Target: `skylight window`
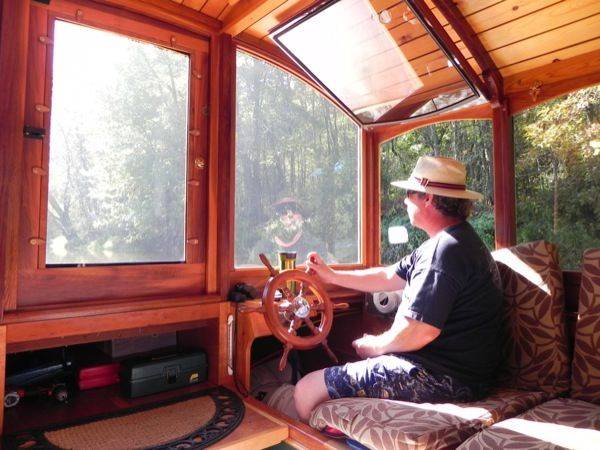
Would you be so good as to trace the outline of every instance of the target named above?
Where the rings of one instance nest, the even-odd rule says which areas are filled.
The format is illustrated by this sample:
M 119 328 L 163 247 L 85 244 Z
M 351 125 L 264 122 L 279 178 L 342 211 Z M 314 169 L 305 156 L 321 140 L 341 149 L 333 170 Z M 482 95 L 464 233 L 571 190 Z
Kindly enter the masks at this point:
M 478 95 L 453 63 L 454 59 L 439 45 L 405 1 L 334 0 L 282 25 L 272 36 L 279 46 L 339 101 L 342 106 L 362 124 L 370 124 L 394 122 L 429 114 L 475 99 Z

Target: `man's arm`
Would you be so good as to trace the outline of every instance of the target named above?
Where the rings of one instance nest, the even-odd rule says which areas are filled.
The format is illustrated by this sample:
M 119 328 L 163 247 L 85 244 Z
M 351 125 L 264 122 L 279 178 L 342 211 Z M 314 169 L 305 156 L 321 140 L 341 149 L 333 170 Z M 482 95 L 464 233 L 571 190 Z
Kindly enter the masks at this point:
M 317 253 L 310 253 L 306 262 L 306 266 L 320 278 L 324 282 L 340 286 L 365 292 L 387 291 L 391 291 L 403 289 L 406 285 L 406 281 L 396 274 L 395 266 L 377 267 L 361 270 L 343 271 L 331 269 Z
M 356 350 L 359 356 L 363 358 L 369 357 L 373 357 L 389 353 L 402 352 L 409 352 L 419 350 L 437 338 L 441 332 L 441 330 L 429 324 L 400 315 L 397 315 L 391 328 L 387 331 L 378 336 L 368 335 L 354 341 L 353 346 Z

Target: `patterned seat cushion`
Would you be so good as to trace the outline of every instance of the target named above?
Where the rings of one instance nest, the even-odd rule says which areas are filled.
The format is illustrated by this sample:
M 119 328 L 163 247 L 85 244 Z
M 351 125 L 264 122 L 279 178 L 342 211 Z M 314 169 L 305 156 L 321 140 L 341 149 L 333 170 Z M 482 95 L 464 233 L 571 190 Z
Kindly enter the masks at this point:
M 496 251 L 493 254 L 501 274 L 505 301 L 504 316 L 505 330 L 502 359 L 504 363 L 501 373 L 500 380 L 502 386 L 533 391 L 541 390 L 555 394 L 568 391 L 570 382 L 570 362 L 565 324 L 564 305 L 564 290 L 561 270 L 558 264 L 557 247 L 542 240 Z
M 600 405 L 600 356 L 599 352 L 600 342 L 600 249 L 592 249 L 584 252 L 583 259 L 581 287 L 579 297 L 579 319 L 576 326 L 572 375 L 571 397 L 592 402 Z
M 546 400 L 550 395 L 542 392 L 528 392 L 504 389 L 497 391 L 485 400 L 470 403 L 418 404 L 408 402 L 365 398 L 347 398 L 328 401 L 318 406 L 311 415 L 310 425 L 320 430 L 328 426 L 338 429 L 351 438 L 370 448 L 379 450 L 402 449 L 432 449 L 453 448 L 484 427 L 496 421 L 519 413 Z
M 538 406 L 514 418 L 499 422 L 470 438 L 457 448 L 461 450 L 479 450 L 516 448 L 521 449 L 582 449 L 596 450 L 600 448 L 600 406 L 578 400 L 561 398 L 553 400 Z

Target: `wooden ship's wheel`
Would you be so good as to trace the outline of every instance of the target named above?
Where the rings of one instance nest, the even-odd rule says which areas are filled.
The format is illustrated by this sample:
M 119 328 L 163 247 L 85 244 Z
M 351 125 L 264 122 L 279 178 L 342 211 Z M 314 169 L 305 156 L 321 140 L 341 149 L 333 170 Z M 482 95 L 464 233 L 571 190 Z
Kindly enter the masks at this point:
M 327 337 L 331 329 L 335 309 L 343 309 L 348 308 L 348 304 L 333 304 L 317 277 L 297 269 L 284 270 L 279 272 L 272 267 L 265 255 L 261 254 L 260 259 L 270 271 L 271 276 L 265 286 L 262 297 L 262 305 L 253 310 L 263 312 L 268 326 L 275 337 L 284 344 L 284 350 L 279 365 L 280 372 L 285 368 L 289 352 L 293 349 L 306 350 L 321 345 L 336 364 L 338 359 L 328 346 Z M 297 332 L 305 325 L 311 333 L 307 336 L 301 335 Z

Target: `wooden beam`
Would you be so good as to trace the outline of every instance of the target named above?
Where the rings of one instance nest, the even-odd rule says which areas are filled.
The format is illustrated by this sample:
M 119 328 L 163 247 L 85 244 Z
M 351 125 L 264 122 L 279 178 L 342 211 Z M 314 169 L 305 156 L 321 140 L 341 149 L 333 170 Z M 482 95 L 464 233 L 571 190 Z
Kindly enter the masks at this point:
M 23 135 L 25 104 L 29 18 L 29 0 L 5 0 L 0 4 L 2 8 L 0 38 L 0 66 L 3 72 L 0 87 L 0 156 L 0 299 L 0 319 L 5 309 L 15 309 L 17 302 L 19 232 L 20 220 L 20 205 L 22 188 L 21 177 L 23 154 Z
M 443 113 L 432 115 L 398 124 L 376 127 L 371 127 L 375 130 L 376 147 L 400 135 L 419 128 L 436 123 L 455 120 L 466 120 L 491 119 L 492 115 L 491 106 L 486 103 L 467 108 L 459 109 Z
M 218 107 L 219 121 L 218 138 L 219 142 L 218 163 L 218 222 L 221 226 L 218 233 L 217 258 L 219 282 L 219 290 L 224 296 L 228 292 L 230 281 L 230 269 L 233 268 L 234 228 L 235 190 L 234 178 L 235 170 L 235 135 L 236 119 L 235 115 L 236 89 L 236 52 L 231 36 L 225 34 L 220 36 L 220 74 L 221 78 Z
M 513 115 L 531 107 L 576 90 L 595 85 L 600 83 L 600 49 L 577 56 L 563 60 L 558 60 L 549 64 L 508 77 L 504 78 L 504 89 L 509 101 L 510 110 Z
M 495 242 L 497 249 L 516 245 L 516 211 L 514 154 L 513 135 L 513 124 L 507 99 L 503 104 L 492 108 L 493 149 L 494 191 Z
M 92 0 L 98 3 L 116 7 L 136 13 L 201 34 L 210 34 L 218 32 L 221 28 L 223 22 L 207 15 L 169 0 Z
M 239 0 L 231 9 L 224 19 L 223 22 L 222 32 L 234 36 L 236 36 L 286 2 L 288 0 Z
M 502 78 L 494 62 L 472 28 L 455 3 L 441 0 L 431 0 L 448 22 L 482 70 L 482 74 L 486 83 L 487 92 L 482 92 L 488 101 L 496 101 L 501 104 L 503 95 L 502 82 Z
M 483 82 L 449 35 L 424 0 L 406 0 L 406 4 L 411 7 L 415 14 L 421 17 L 425 27 L 431 28 L 433 32 L 432 38 L 439 39 L 442 46 L 454 59 L 456 64 L 460 67 L 467 78 L 485 98 L 489 100 L 492 97 L 487 85 Z

